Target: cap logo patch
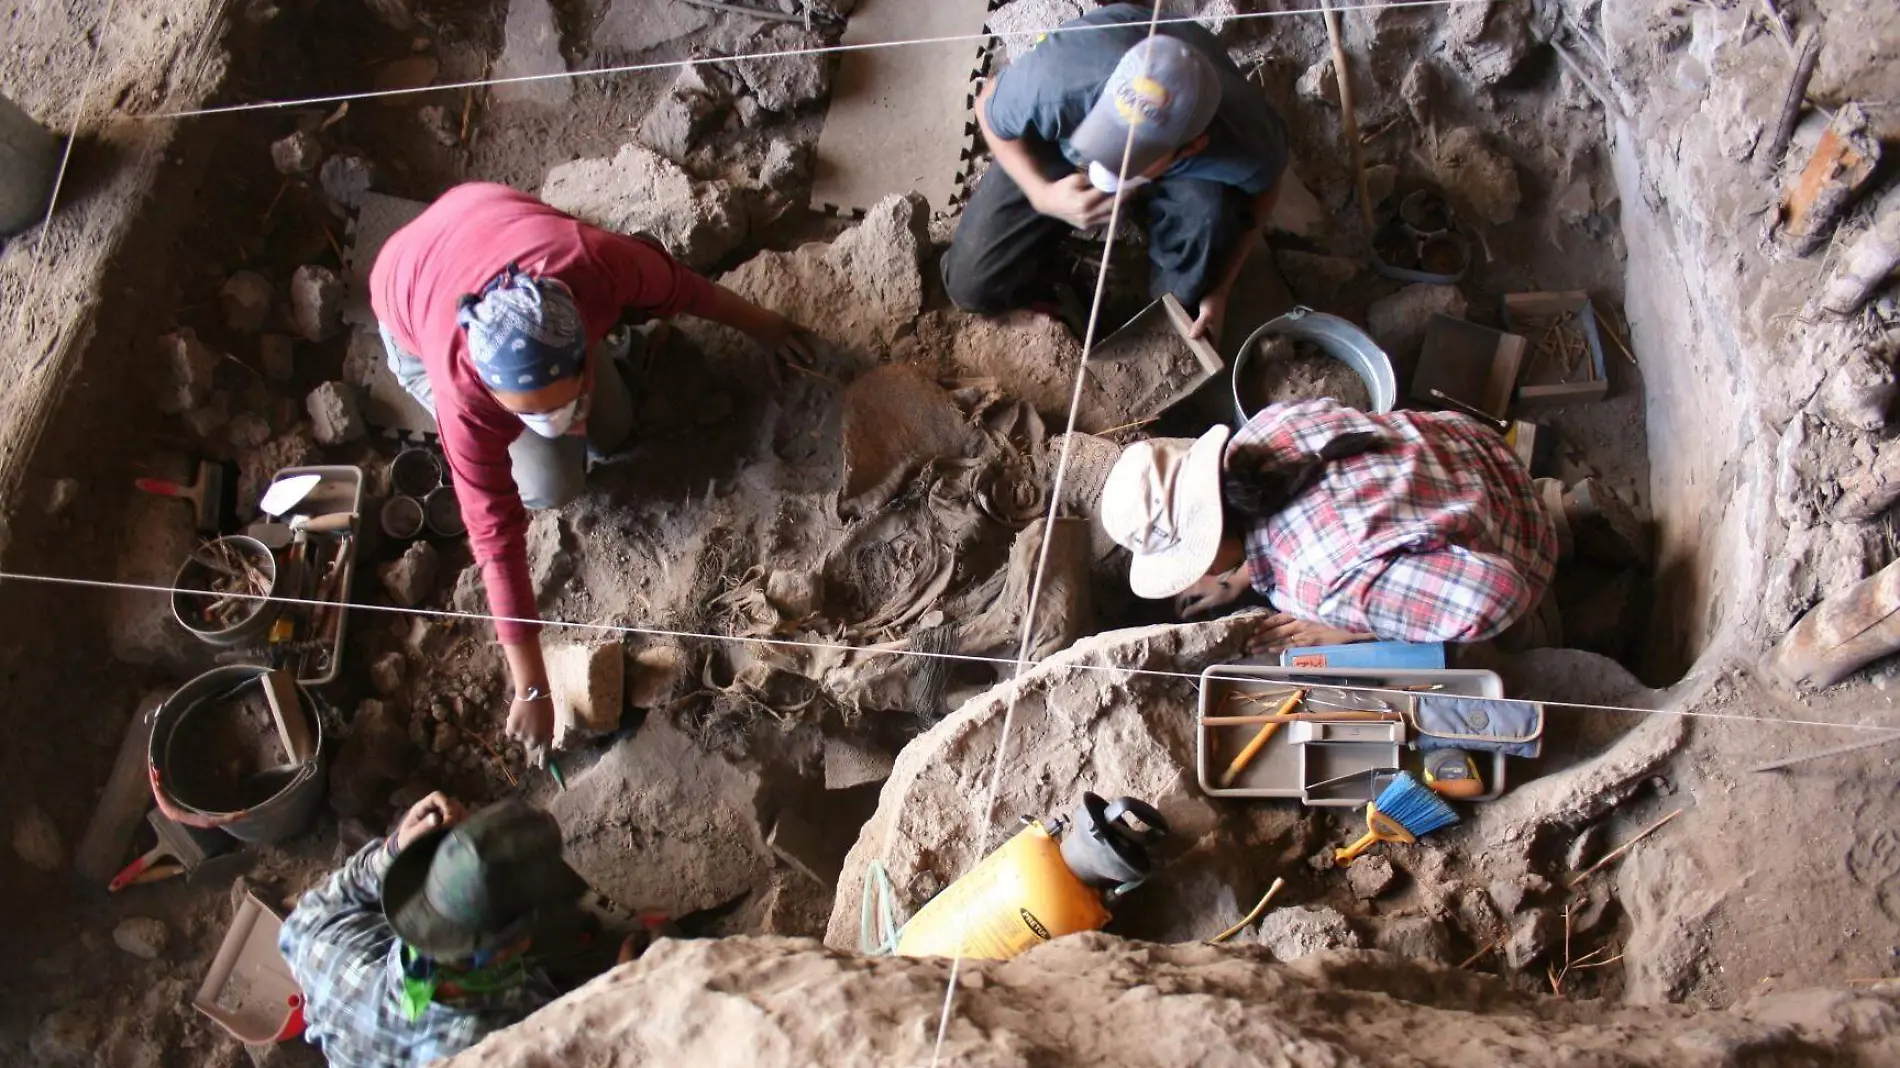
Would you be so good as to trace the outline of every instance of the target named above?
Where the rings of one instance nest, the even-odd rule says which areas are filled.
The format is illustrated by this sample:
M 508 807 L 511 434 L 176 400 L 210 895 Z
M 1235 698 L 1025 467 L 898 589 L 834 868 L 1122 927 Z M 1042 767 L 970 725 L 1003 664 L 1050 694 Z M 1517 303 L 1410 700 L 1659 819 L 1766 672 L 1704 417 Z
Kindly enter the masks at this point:
M 1172 94 L 1158 82 L 1145 76 L 1138 76 L 1129 79 L 1116 88 L 1115 104 L 1118 114 L 1130 126 L 1160 121 L 1170 102 Z

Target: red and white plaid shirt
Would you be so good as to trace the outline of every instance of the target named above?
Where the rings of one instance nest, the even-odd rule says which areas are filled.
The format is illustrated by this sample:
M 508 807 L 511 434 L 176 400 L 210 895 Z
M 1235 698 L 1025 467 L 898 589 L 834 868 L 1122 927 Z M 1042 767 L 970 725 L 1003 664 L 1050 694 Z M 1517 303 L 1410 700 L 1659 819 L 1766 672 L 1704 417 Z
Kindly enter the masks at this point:
M 1264 455 L 1270 463 L 1317 451 L 1339 435 L 1371 431 L 1382 440 L 1368 452 L 1331 463 L 1279 513 L 1253 527 L 1245 539 L 1254 584 L 1281 612 L 1385 640 L 1474 642 L 1495 636 L 1537 604 L 1553 575 L 1557 553 L 1556 532 L 1523 467 L 1498 436 L 1462 414 L 1426 412 L 1369 414 L 1319 400 L 1265 408 L 1232 438 L 1228 454 L 1231 465 L 1240 449 Z

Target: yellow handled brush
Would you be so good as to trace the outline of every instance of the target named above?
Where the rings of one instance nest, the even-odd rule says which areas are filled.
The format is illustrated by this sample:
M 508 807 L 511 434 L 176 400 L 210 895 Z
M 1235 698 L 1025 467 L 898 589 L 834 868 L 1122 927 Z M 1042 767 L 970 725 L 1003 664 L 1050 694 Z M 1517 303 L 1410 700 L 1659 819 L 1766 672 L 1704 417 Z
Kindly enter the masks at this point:
M 1373 845 L 1381 841 L 1408 844 L 1420 837 L 1458 822 L 1459 816 L 1446 802 L 1407 772 L 1402 771 L 1367 807 L 1367 833 L 1348 847 L 1334 851 L 1335 865 L 1346 865 Z
M 1254 759 L 1302 700 L 1306 691 L 1302 689 L 1297 689 L 1284 699 L 1273 714 L 1235 758 L 1231 762 L 1220 778 L 1219 785 L 1223 789 L 1231 786 L 1241 772 Z

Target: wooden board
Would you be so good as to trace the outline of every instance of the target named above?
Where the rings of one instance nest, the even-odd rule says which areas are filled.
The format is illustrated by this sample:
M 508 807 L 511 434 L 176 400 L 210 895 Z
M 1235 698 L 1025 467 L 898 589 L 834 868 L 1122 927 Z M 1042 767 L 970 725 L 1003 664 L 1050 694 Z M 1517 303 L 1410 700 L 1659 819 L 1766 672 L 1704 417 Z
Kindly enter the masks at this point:
M 831 104 L 816 148 L 811 207 L 846 214 L 861 212 L 888 195 L 919 191 L 935 212 L 948 209 L 973 140 L 973 80 L 983 42 L 975 40 L 862 49 L 841 52 L 832 83 Z M 860 0 L 842 39 L 845 45 L 863 45 L 912 39 L 981 34 L 989 11 L 984 0 Z

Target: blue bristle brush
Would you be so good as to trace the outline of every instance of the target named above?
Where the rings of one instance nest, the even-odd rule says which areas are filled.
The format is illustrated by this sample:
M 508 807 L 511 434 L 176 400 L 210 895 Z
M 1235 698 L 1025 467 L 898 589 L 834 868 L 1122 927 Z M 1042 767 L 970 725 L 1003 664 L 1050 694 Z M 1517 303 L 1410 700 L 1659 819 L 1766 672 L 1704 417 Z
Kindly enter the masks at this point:
M 1443 799 L 1407 772 L 1401 771 L 1367 808 L 1367 833 L 1351 845 L 1334 853 L 1335 865 L 1346 865 L 1377 842 L 1412 843 L 1418 838 L 1459 822 L 1459 816 Z

